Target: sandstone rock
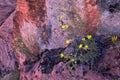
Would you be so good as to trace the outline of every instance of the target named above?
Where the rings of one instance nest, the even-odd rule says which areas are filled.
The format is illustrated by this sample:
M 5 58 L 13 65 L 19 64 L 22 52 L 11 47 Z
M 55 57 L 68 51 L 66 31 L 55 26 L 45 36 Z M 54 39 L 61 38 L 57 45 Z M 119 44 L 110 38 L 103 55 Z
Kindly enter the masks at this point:
M 115 0 L 117 1 L 111 0 L 98 0 L 98 4 L 100 8 L 101 13 L 100 22 L 98 30 L 98 34 L 106 34 L 104 35 L 114 34 L 119 35 L 120 33 L 119 34 L 120 26 L 119 28 L 120 24 L 120 21 L 119 23 L 120 17 L 120 11 L 119 13 L 120 9 L 120 0 Z
M 12 70 L 13 72 L 16 67 L 17 67 L 15 61 L 16 63 L 16 59 L 15 55 L 16 55 L 13 48 L 12 35 L 13 31 L 12 27 L 13 29 L 13 23 L 12 25 L 13 21 L 14 12 L 8 17 L 10 18 L 7 18 L 0 28 L 0 69 L 1 73 L 0 78 L 1 80 L 1 77 L 5 77 L 4 76 L 8 77 L 8 75 L 12 73 Z
M 16 4 L 16 0 L 8 0 L 10 1 L 6 0 L 0 0 L 0 14 L 1 12 L 0 17 L 0 27 L 10 15 L 15 9 Z
M 81 36 L 83 36 L 87 34 L 98 35 L 102 35 L 100 34 L 107 35 L 111 33 L 111 34 L 115 34 L 119 35 L 120 17 L 120 3 L 119 5 L 120 0 L 65 0 L 16 0 L 4 0 L 0 0 L 0 80 L 19 80 L 17 79 L 24 80 L 87 80 L 85 79 L 92 80 L 104 80 L 111 79 L 111 77 L 109 76 L 103 76 L 102 73 L 98 73 L 94 71 L 90 70 L 84 66 L 83 65 L 78 67 L 75 71 L 71 71 L 65 67 L 64 59 L 61 59 L 58 55 L 66 49 L 68 49 L 65 51 L 75 50 L 73 49 L 69 50 L 68 46 L 65 42 L 68 39 L 72 41 Z M 115 75 L 113 74 L 118 75 L 117 77 L 119 77 L 119 68 L 118 67 L 110 70 L 110 74 Z M 69 27 L 66 29 L 61 28 L 62 24 L 63 25 L 67 25 Z M 106 64 L 110 63 L 108 62 L 109 58 L 106 58 L 103 62 L 107 60 Z M 89 73 L 84 74 L 84 68 Z M 101 64 L 97 66 L 100 67 L 101 69 Z

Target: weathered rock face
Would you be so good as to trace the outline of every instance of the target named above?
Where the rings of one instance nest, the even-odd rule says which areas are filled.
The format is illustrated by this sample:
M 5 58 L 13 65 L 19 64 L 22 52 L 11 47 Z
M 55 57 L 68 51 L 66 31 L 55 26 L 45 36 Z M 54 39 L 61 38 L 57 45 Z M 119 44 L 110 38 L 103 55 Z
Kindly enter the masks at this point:
M 19 80 L 17 79 L 24 80 L 78 80 L 86 80 L 84 79 L 93 80 L 101 80 L 112 79 L 109 77 L 101 76 L 101 72 L 100 75 L 93 71 L 90 71 L 86 66 L 82 67 L 80 66 L 72 73 L 68 70 L 63 62 L 64 60 L 60 58 L 59 59 L 59 54 L 65 50 L 68 46 L 66 45 L 65 41 L 69 39 L 72 41 L 78 37 L 83 35 L 86 34 L 91 34 L 95 35 L 96 33 L 100 35 L 103 34 L 108 34 L 110 33 L 115 34 L 119 34 L 120 18 L 120 0 L 65 0 L 16 0 L 8 0 L 1 0 L 0 3 L 0 57 L 0 80 Z M 69 28 L 65 29 L 61 28 L 62 25 L 68 25 Z M 85 76 L 83 73 L 84 67 L 88 72 Z M 116 73 L 118 75 L 119 73 L 120 72 Z M 100 67 L 101 69 L 101 64 Z
M 0 14 L 1 12 L 0 17 L 0 27 L 10 15 L 15 9 L 16 1 L 17 0 L 8 0 L 10 1 L 6 0 L 0 0 Z
M 109 34 L 111 33 L 114 34 L 112 33 L 116 34 L 120 34 L 119 32 L 120 28 L 120 21 L 119 23 L 120 17 L 120 0 L 115 0 L 117 1 L 111 0 L 98 0 L 98 4 L 100 8 L 101 13 L 100 22 L 99 26 L 98 31 L 100 34 Z
M 22 26 L 16 29 L 20 29 L 19 30 L 24 43 L 25 43 L 28 48 L 32 51 L 34 50 L 31 46 L 35 47 L 33 42 L 39 43 L 39 48 L 43 49 L 41 50 L 48 49 L 57 48 L 66 46 L 66 44 L 64 43 L 66 39 L 69 39 L 74 40 L 75 36 L 79 36 L 83 33 L 87 32 L 88 33 L 94 33 L 96 32 L 96 28 L 98 24 L 99 18 L 99 10 L 97 5 L 94 6 L 93 3 L 94 5 L 96 1 L 86 1 L 82 0 L 80 1 L 64 0 L 63 4 L 62 1 L 46 0 L 36 2 L 32 1 L 28 1 L 22 0 L 23 1 L 18 1 L 18 5 L 16 11 L 17 16 L 14 18 L 21 16 L 20 19 L 16 19 L 21 21 L 19 21 L 19 26 Z M 61 26 L 66 24 L 71 28 L 67 29 L 62 29 Z M 61 16 L 64 18 L 60 19 L 60 17 Z M 82 4 L 81 5 L 81 6 L 78 5 Z M 59 45 L 58 43 L 59 41 Z
M 23 0 L 22 1 L 20 0 L 21 1 L 18 0 L 16 11 L 16 13 L 14 19 L 14 26 L 15 24 L 14 29 L 15 27 L 14 31 L 18 33 L 13 36 L 16 38 L 19 36 L 22 40 L 26 46 L 30 51 L 31 52 L 35 54 L 40 52 L 39 48 L 40 50 L 40 47 L 36 44 L 38 44 L 37 41 L 37 31 L 39 27 L 43 27 L 44 25 L 45 17 L 46 13 L 45 15 L 45 10 L 42 10 L 45 8 L 45 0 L 41 1 L 31 1 L 27 0 L 29 1 Z M 38 26 L 35 25 L 38 24 Z M 39 12 L 41 11 L 42 13 Z M 44 5 L 42 5 L 43 3 Z
M 15 67 L 16 69 L 15 63 L 16 59 L 15 58 L 15 54 L 12 48 L 13 43 L 12 42 L 13 25 L 12 22 L 13 24 L 13 19 L 14 13 L 13 13 L 15 9 L 16 1 L 17 0 L 8 0 L 10 1 L 6 0 L 0 0 L 0 80 L 2 80 L 1 78 L 5 76 L 7 76 L 14 71 Z

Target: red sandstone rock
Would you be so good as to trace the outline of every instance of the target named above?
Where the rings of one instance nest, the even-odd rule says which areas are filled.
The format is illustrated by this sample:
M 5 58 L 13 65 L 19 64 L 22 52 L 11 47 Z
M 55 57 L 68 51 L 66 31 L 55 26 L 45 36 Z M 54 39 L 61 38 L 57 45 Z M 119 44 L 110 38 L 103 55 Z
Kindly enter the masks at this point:
M 102 22 L 101 26 L 104 28 L 105 25 L 114 25 L 115 27 L 120 25 L 119 20 L 119 13 L 111 14 L 108 12 L 104 12 L 100 11 L 100 7 L 96 4 L 96 0 L 57 0 L 59 1 L 53 0 L 33 0 L 35 1 L 27 0 L 18 0 L 16 8 L 15 7 L 15 2 L 11 0 L 12 1 L 8 1 L 9 6 L 13 6 L 11 8 L 2 6 L 4 3 L 4 1 L 1 1 L 0 6 L 0 59 L 0 70 L 2 73 L 6 70 L 10 71 L 9 73 L 5 73 L 5 75 L 0 76 L 0 80 L 4 79 L 9 80 L 13 74 L 18 74 L 16 75 L 20 77 L 20 80 L 27 80 L 25 79 L 32 80 L 86 80 L 84 79 L 93 80 L 108 80 L 103 76 L 93 71 L 88 70 L 88 73 L 85 75 L 83 75 L 83 69 L 80 67 L 76 68 L 78 69 L 71 74 L 70 73 L 70 72 L 66 67 L 64 63 L 60 62 L 54 66 L 52 71 L 48 74 L 43 74 L 41 71 L 40 64 L 42 60 L 42 58 L 39 59 L 35 56 L 41 55 L 44 50 L 47 49 L 65 48 L 66 46 L 65 40 L 68 39 L 75 40 L 76 36 L 80 36 L 84 34 L 95 34 L 96 32 L 100 33 L 101 31 L 97 30 L 99 26 L 97 25 L 100 24 L 99 20 L 100 21 Z M 110 70 L 112 74 L 118 75 L 119 73 L 119 69 L 118 67 Z M 61 29 L 62 24 L 68 24 L 70 28 L 66 29 Z M 59 16 L 63 16 L 62 20 L 60 20 Z M 61 68 L 65 70 L 60 72 Z M 14 72 L 16 69 L 17 68 L 17 72 Z M 16 10 L 13 12 L 14 8 Z M 9 14 L 7 13 L 11 13 L 11 15 Z M 104 29 L 102 29 L 104 33 Z M 107 58 L 104 60 L 108 59 L 110 58 Z M 28 61 L 28 63 L 26 62 L 24 61 Z M 14 79 L 12 78 L 12 80 L 16 80 Z M 112 32 L 112 30 L 109 31 Z M 16 62 L 17 60 L 18 64 Z M 58 73 L 55 72 L 58 71 Z M 72 34 L 74 33 L 75 35 Z

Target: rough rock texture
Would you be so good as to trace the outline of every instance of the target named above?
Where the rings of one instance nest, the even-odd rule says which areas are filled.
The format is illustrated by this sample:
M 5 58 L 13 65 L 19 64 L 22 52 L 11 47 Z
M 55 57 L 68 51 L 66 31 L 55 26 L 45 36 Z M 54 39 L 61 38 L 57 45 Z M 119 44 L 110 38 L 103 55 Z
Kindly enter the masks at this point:
M 110 49 L 107 47 L 104 57 L 103 58 L 102 57 L 100 63 L 99 61 L 95 70 L 90 70 L 88 66 L 78 66 L 76 70 L 72 71 L 68 70 L 63 62 L 65 61 L 59 57 L 59 54 L 65 50 L 68 47 L 65 42 L 66 39 L 71 39 L 69 40 L 74 41 L 77 37 L 82 36 L 85 34 L 100 35 L 102 34 L 106 36 L 106 35 L 111 34 L 115 34 L 119 36 L 120 32 L 120 0 L 16 0 L 0 0 L 0 80 L 119 80 L 120 78 L 120 71 L 119 60 L 120 58 L 117 53 L 115 49 Z M 66 24 L 70 27 L 67 29 L 62 29 L 61 26 Z
M 10 15 L 15 9 L 16 1 L 17 0 L 0 0 L 0 14 L 1 12 L 0 17 L 0 27 Z
M 13 25 L 12 22 L 13 24 L 14 9 L 15 11 L 16 0 L 8 0 L 10 1 L 6 0 L 0 0 L 0 78 L 6 76 L 6 77 L 11 73 L 13 72 L 16 66 L 15 65 L 15 60 L 16 62 L 15 55 L 15 54 L 12 48 L 13 43 L 12 42 Z
M 97 5 L 93 6 L 91 5 L 96 3 L 94 2 L 96 1 L 85 1 L 83 0 L 79 1 L 65 0 L 62 2 L 61 0 L 57 1 L 51 0 L 46 0 L 36 2 L 32 1 L 26 1 L 22 0 L 18 1 L 18 5 L 16 9 L 17 12 L 16 13 L 15 19 L 17 18 L 21 18 L 16 20 L 20 21 L 19 22 L 18 25 L 22 27 L 19 27 L 19 28 L 21 36 L 27 47 L 31 47 L 35 44 L 28 44 L 31 42 L 35 42 L 39 44 L 39 46 L 42 50 L 47 49 L 57 48 L 61 47 L 65 47 L 65 43 L 62 43 L 67 39 L 74 39 L 74 38 L 82 33 L 88 32 L 89 33 L 94 33 L 96 30 L 96 26 L 98 25 L 99 17 L 99 10 Z M 61 27 L 64 24 L 68 24 L 71 29 L 66 30 L 62 30 Z M 64 19 L 60 20 L 59 16 L 63 16 L 63 18 Z M 30 50 L 34 50 L 35 49 L 29 48 Z M 26 40 L 30 38 L 32 40 Z M 81 6 L 78 5 L 81 4 Z M 56 43 L 60 42 L 59 43 L 59 44 Z M 33 32 L 30 31 L 32 30 Z M 75 35 L 72 34 L 74 33 Z M 76 20 L 77 18 L 77 22 Z M 89 28 L 89 32 L 88 30 Z M 73 3 L 75 4 L 72 4 Z M 81 8 L 82 7 L 84 8 Z M 95 14 L 97 15 L 94 15 Z M 95 21 L 92 21 L 93 20 Z M 29 27 L 26 27 L 27 26 Z M 83 27 L 80 27 L 81 26 Z
M 117 1 L 111 0 L 98 0 L 98 4 L 100 8 L 101 14 L 100 22 L 98 30 L 101 34 L 108 34 L 112 33 L 116 34 L 120 34 L 119 32 L 120 28 L 120 21 L 119 23 L 120 17 L 120 0 L 115 0 Z
M 103 61 L 105 61 L 98 64 L 99 68 L 98 66 L 98 72 L 102 74 L 104 76 L 109 80 L 119 80 L 120 78 L 119 74 L 120 76 L 120 65 L 119 67 L 120 61 L 120 54 L 117 50 L 116 52 L 116 48 L 111 45 L 112 46 L 109 46 L 108 50 L 107 50 L 105 55 L 104 56 Z M 120 44 L 120 42 L 115 43 L 118 44 Z M 120 46 L 117 47 L 120 48 Z

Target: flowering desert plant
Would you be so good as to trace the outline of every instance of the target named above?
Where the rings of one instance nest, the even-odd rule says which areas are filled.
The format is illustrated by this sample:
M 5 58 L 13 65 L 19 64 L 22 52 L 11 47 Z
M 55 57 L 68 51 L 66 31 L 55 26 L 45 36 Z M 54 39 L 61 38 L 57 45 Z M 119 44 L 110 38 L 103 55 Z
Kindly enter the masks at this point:
M 92 62 L 93 60 L 97 58 L 98 55 L 99 57 L 99 53 L 97 45 L 95 39 L 91 36 L 93 35 L 88 35 L 86 36 L 81 38 L 78 43 L 75 41 L 70 43 L 70 45 L 74 46 L 75 50 L 69 54 L 63 53 L 60 54 L 60 57 L 65 59 L 65 61 L 63 62 L 65 62 L 67 67 L 73 70 L 79 65 L 84 64 L 88 64 Z
M 68 47 L 70 46 L 69 45 L 73 47 L 74 50 L 70 53 L 68 52 L 70 51 L 62 53 L 60 54 L 60 58 L 65 59 L 64 62 L 65 62 L 67 67 L 71 69 L 74 69 L 74 67 L 79 65 L 82 64 L 91 63 L 91 61 L 93 61 L 99 54 L 98 48 L 95 40 L 93 36 L 92 35 L 88 35 L 86 36 L 81 38 L 77 41 L 73 40 L 75 41 L 69 40 L 69 39 L 64 42 L 68 45 Z M 78 8 L 73 1 L 69 0 L 67 4 L 66 5 L 68 4 L 72 6 L 71 7 L 70 10 L 60 10 L 60 11 L 65 13 L 72 23 L 72 25 L 68 24 L 64 23 L 64 22 L 63 20 L 62 22 L 65 24 L 62 24 L 61 29 L 65 30 L 63 29 L 65 29 L 69 31 L 75 38 L 77 38 L 82 34 L 80 33 L 84 33 L 85 28 L 86 24 L 86 22 L 84 22 L 79 14 L 78 10 L 77 12 Z M 59 20 L 62 20 L 63 16 L 58 17 L 61 19 Z M 67 49 L 69 50 L 71 49 Z
M 118 45 L 114 43 L 118 41 L 118 36 L 113 36 L 112 35 L 111 40 L 113 43 L 116 50 L 117 50 L 120 56 L 120 50 L 118 46 L 116 46 Z

